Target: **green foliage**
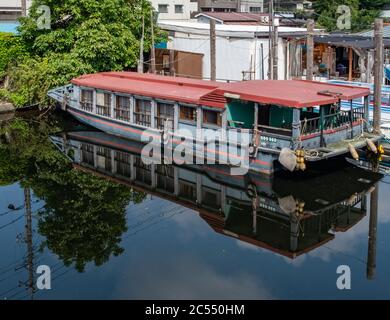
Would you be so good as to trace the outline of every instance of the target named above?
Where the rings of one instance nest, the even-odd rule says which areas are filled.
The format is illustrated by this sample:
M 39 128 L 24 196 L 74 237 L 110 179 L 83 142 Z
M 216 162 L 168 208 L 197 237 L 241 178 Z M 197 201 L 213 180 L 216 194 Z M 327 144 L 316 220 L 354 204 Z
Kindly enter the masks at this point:
M 329 31 L 333 31 L 337 30 L 337 20 L 339 16 L 336 9 L 341 5 L 347 5 L 351 10 L 351 31 L 359 31 L 372 28 L 371 26 L 375 19 L 380 16 L 380 10 L 385 3 L 388 3 L 388 0 L 335 0 L 331 1 L 327 0 L 316 0 L 313 4 L 316 14 L 318 17 L 317 21 L 320 26 L 325 28 Z
M 16 106 L 20 106 L 46 102 L 45 97 L 48 89 L 65 84 L 75 77 L 87 73 L 116 70 L 124 70 L 132 68 L 137 65 L 142 26 L 140 17 L 144 16 L 146 29 L 144 51 L 149 51 L 151 44 L 151 21 L 150 23 L 152 7 L 148 0 L 33 0 L 29 16 L 20 20 L 22 24 L 19 28 L 21 44 L 27 49 L 29 56 L 15 64 L 7 71 L 11 82 L 8 89 L 10 93 L 9 98 Z M 37 22 L 42 13 L 36 9 L 41 5 L 45 5 L 51 8 L 51 30 L 39 30 Z M 164 37 L 163 33 L 155 27 L 156 42 L 161 41 Z
M 25 49 L 22 44 L 19 37 L 8 33 L 0 33 L 0 80 L 5 76 L 8 66 L 12 63 L 16 63 L 20 59 L 26 54 Z
M 26 58 L 16 66 L 10 67 L 9 71 L 8 96 L 12 103 L 17 106 L 31 105 L 35 103 L 39 103 L 43 105 L 49 105 L 49 100 L 47 96 L 47 91 L 52 88 L 66 84 L 71 79 L 81 74 L 90 73 L 95 70 L 88 64 L 70 54 L 53 54 L 42 58 Z

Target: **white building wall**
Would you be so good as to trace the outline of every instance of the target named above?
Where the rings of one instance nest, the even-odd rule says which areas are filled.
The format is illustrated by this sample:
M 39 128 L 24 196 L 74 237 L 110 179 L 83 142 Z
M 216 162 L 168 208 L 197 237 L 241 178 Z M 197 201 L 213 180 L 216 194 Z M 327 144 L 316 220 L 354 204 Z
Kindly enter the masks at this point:
M 9 8 L 21 8 L 21 0 L 0 0 L 0 7 Z M 26 2 L 27 6 L 27 9 L 31 6 L 32 0 L 27 0 Z
M 390 18 L 390 9 L 388 10 L 383 10 L 381 16 L 384 18 Z
M 260 8 L 260 11 L 256 11 L 256 13 L 259 12 L 264 12 L 264 0 L 241 0 L 241 12 L 253 12 L 251 11 L 251 7 L 254 8 Z
M 216 43 L 216 55 L 217 65 L 216 76 L 218 80 L 242 81 L 243 77 L 243 71 L 255 70 L 254 79 L 261 80 L 264 73 L 264 79 L 268 78 L 268 58 L 269 44 L 267 38 L 258 39 L 250 38 L 235 38 L 221 37 L 217 36 Z M 190 35 L 183 33 L 176 32 L 175 37 L 170 37 L 168 44 L 169 49 L 199 53 L 203 54 L 203 76 L 206 80 L 210 78 L 210 42 L 208 36 L 198 35 Z M 285 46 L 283 40 L 279 38 L 279 58 L 278 79 L 285 79 L 285 72 L 286 68 L 285 64 L 286 58 Z M 261 71 L 264 67 L 264 72 Z
M 168 12 L 166 13 L 159 12 L 159 20 L 190 20 L 191 12 L 196 12 L 198 8 L 197 2 L 190 2 L 190 0 L 151 0 L 152 5 L 157 12 L 159 11 L 159 5 L 168 5 Z M 175 5 L 183 5 L 183 13 L 175 13 Z

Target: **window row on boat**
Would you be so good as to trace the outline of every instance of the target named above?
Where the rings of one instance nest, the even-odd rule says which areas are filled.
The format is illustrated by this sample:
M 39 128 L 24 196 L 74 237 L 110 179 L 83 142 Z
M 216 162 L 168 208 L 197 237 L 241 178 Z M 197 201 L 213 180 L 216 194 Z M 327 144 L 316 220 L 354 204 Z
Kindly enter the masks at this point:
M 177 104 L 173 102 L 154 100 L 150 98 L 118 94 L 96 90 L 96 98 L 94 97 L 95 91 L 92 89 L 87 89 L 81 88 L 80 95 L 80 109 L 89 112 L 102 116 L 145 127 L 159 129 L 157 130 L 171 129 L 175 129 L 175 107 L 177 106 L 178 110 L 177 121 L 196 126 L 198 121 L 201 120 L 203 126 L 214 128 L 222 127 L 222 112 L 206 108 L 202 108 L 202 119 L 198 119 L 197 114 L 197 106 L 193 105 Z

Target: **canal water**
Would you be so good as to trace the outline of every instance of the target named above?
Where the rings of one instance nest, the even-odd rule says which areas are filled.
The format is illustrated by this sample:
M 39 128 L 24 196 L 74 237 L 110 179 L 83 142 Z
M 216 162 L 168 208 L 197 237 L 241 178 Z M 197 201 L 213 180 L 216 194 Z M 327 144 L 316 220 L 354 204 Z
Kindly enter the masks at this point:
M 244 177 L 228 177 L 225 169 L 215 166 L 183 167 L 142 164 L 133 144 L 80 125 L 58 114 L 45 119 L 26 120 L 19 118 L 0 122 L 0 298 L 13 300 L 26 299 L 390 299 L 390 178 L 343 163 L 331 164 L 300 176 L 282 173 L 272 178 L 251 174 Z M 39 275 L 36 269 L 43 264 L 51 269 L 51 290 L 38 289 Z M 337 274 L 339 266 L 347 266 L 350 271 L 350 289 L 340 290 L 349 283 L 337 279 L 349 273 Z

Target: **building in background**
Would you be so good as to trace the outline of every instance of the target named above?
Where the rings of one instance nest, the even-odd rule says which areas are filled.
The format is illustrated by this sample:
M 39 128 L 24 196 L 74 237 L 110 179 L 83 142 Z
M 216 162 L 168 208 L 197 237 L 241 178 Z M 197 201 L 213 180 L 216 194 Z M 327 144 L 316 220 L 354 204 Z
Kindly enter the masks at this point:
M 154 8 L 158 13 L 158 20 L 190 20 L 192 13 L 198 12 L 198 4 L 196 1 L 188 0 L 150 0 Z
M 390 20 L 390 3 L 388 4 L 386 4 L 383 6 L 381 16 L 387 20 Z
M 198 8 L 199 12 L 245 12 L 260 13 L 264 11 L 263 4 L 264 0 L 198 0 Z
M 235 12 L 202 12 L 195 16 L 195 17 L 199 23 L 210 23 L 210 20 L 215 20 L 216 24 L 232 24 L 253 25 L 268 25 L 269 21 L 269 15 L 266 13 L 249 13 L 239 12 L 241 13 Z
M 22 16 L 22 0 L 0 0 L 0 22 L 5 21 L 15 21 L 20 17 Z M 28 10 L 31 5 L 32 1 L 33 0 L 26 0 L 26 9 Z
M 253 79 L 268 79 L 269 49 L 269 27 L 265 25 L 216 24 L 216 79 L 222 81 L 237 81 Z M 210 31 L 208 23 L 201 23 L 194 21 L 160 21 L 159 26 L 164 30 L 168 31 L 169 35 L 169 39 L 166 49 L 191 53 L 196 53 L 202 55 L 202 73 L 200 78 L 206 79 L 210 79 Z M 306 37 L 307 30 L 303 28 L 279 26 L 278 51 L 278 79 L 291 79 L 296 73 L 294 69 L 300 69 L 300 65 L 296 66 L 298 58 L 300 64 L 300 52 L 301 51 L 297 51 L 297 39 L 301 39 Z M 193 74 L 181 74 L 177 72 L 176 76 L 193 77 Z

